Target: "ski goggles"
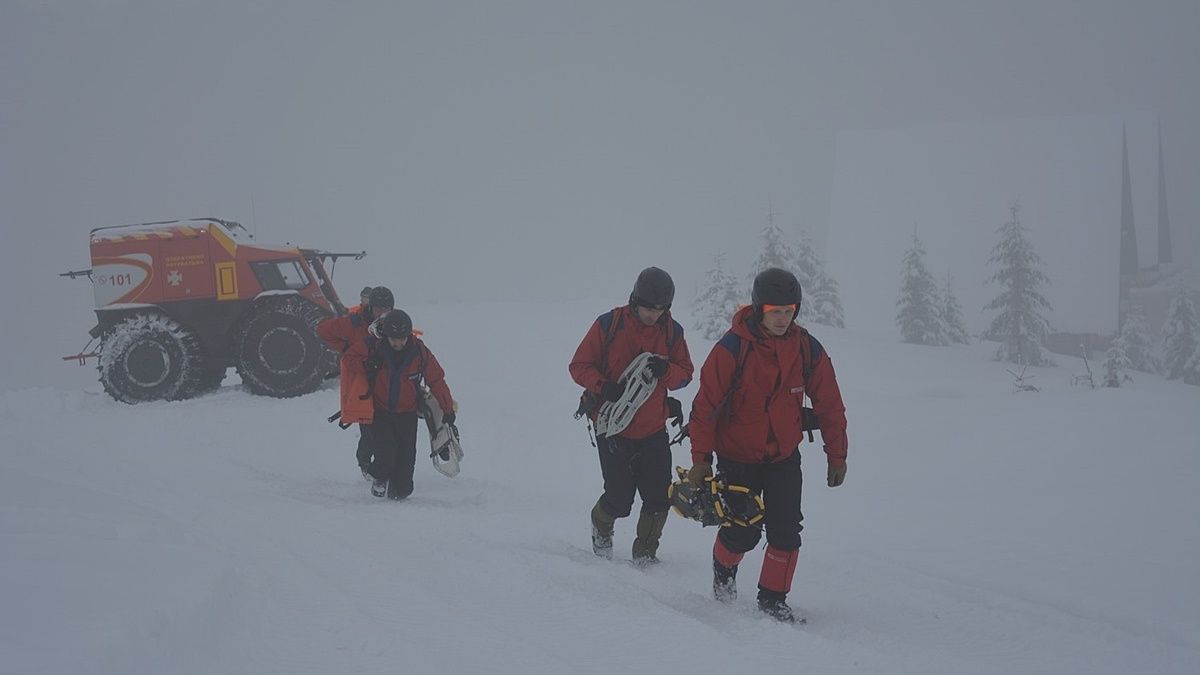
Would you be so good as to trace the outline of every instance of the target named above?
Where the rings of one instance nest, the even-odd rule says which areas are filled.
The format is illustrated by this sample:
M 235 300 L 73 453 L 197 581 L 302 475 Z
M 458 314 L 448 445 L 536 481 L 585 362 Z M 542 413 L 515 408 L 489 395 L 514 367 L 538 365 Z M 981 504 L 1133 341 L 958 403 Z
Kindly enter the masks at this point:
M 780 305 L 763 304 L 763 314 L 785 310 L 795 313 L 797 309 L 797 304 Z

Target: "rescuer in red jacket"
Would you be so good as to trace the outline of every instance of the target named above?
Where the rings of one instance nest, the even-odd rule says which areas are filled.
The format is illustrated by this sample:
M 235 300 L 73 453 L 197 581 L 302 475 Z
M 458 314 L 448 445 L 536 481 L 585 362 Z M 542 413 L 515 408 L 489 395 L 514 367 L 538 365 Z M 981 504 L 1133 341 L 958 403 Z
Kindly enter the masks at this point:
M 339 362 L 339 383 L 343 408 L 347 397 L 362 394 L 351 385 L 345 354 L 351 346 L 362 342 L 367 337 L 370 324 L 394 308 L 394 295 L 386 286 L 365 287 L 360 295 L 360 305 L 353 307 L 347 315 L 328 318 L 318 323 L 316 333 L 332 350 L 342 355 Z M 356 450 L 356 459 L 365 479 L 371 481 L 367 468 L 371 461 L 371 453 L 360 426 L 360 435 Z M 347 424 L 353 421 L 343 417 L 342 422 Z
M 640 272 L 627 306 L 616 308 L 594 320 L 568 367 L 573 380 L 587 390 L 595 404 L 588 413 L 593 423 L 601 403 L 620 400 L 625 388 L 617 380 L 629 364 L 644 351 L 653 354 L 649 367 L 657 379 L 655 387 L 624 430 L 612 437 L 600 436 L 596 439 L 603 479 L 603 492 L 591 512 L 593 548 L 596 555 L 611 559 L 615 520 L 630 515 L 636 491 L 642 501 L 632 552 L 633 561 L 640 565 L 657 563 L 656 553 L 669 510 L 668 491 L 671 480 L 671 457 L 666 427 L 669 410 L 667 391 L 683 388 L 691 381 L 693 366 L 680 324 L 671 318 L 669 310 L 675 293 L 671 276 L 655 266 Z
M 758 583 L 759 610 L 783 622 L 797 620 L 787 602 L 800 547 L 802 474 L 798 446 L 802 439 L 803 403 L 805 396 L 812 400 L 827 458 L 827 486 L 839 487 L 845 479 L 847 447 L 845 410 L 830 359 L 819 342 L 794 322 L 802 300 L 801 286 L 793 273 L 774 267 L 761 273 L 753 280 L 752 304 L 736 313 L 732 327 L 712 349 L 701 370 L 699 391 L 694 401 L 689 422 L 693 464 L 686 479 L 699 486 L 712 472 L 712 456 L 716 455 L 721 479 L 727 484 L 744 486 L 763 497 L 765 508 L 764 522 L 753 526 L 734 525 L 720 528 L 713 547 L 714 596 L 729 603 L 736 597 L 736 573 L 742 557 L 759 543 L 765 522 L 767 546 Z
M 445 379 L 445 372 L 436 357 L 413 331 L 411 318 L 404 310 L 394 309 L 378 320 L 371 334 L 348 350 L 344 358 L 351 382 L 359 395 L 343 400 L 342 417 L 344 421 L 359 423 L 366 443 L 374 458 L 366 469 L 373 480 L 371 491 L 374 496 L 401 500 L 412 494 L 416 452 L 419 386 L 424 383 L 443 410 L 443 424 L 455 424 L 456 407 Z

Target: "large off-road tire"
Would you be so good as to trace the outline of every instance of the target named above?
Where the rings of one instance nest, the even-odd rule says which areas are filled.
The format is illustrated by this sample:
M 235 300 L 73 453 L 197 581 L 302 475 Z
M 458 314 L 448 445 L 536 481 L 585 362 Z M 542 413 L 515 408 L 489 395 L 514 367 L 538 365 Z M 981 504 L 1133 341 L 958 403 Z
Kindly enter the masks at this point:
M 205 365 L 205 354 L 200 340 L 193 332 L 172 319 L 157 313 L 140 313 L 125 318 L 112 325 L 103 334 L 98 368 L 104 389 L 115 399 L 127 403 L 136 403 L 155 400 L 177 400 L 193 396 L 201 380 Z
M 329 315 L 316 305 L 298 296 L 278 296 L 264 299 L 254 304 L 238 326 L 234 343 L 238 361 L 237 369 L 247 389 L 254 394 L 283 398 L 303 395 L 318 389 L 327 373 L 337 369 L 337 357 L 316 335 L 315 326 Z

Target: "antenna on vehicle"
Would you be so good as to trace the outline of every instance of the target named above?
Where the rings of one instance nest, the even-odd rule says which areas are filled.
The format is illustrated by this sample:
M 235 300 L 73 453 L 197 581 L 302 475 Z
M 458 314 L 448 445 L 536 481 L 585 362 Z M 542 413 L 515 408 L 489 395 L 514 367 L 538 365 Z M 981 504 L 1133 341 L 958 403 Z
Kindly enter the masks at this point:
M 252 215 L 251 222 L 252 220 L 252 233 L 255 239 L 257 239 L 257 229 L 256 216 L 255 201 L 254 196 L 252 193 L 250 196 Z

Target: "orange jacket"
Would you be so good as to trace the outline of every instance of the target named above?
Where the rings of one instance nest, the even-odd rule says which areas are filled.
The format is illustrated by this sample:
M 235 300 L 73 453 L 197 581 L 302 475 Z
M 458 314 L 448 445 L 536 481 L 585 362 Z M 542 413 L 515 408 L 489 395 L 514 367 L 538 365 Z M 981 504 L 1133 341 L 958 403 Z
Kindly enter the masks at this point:
M 732 327 L 713 348 L 702 367 L 699 390 L 692 407 L 689 424 L 693 463 L 712 462 L 711 454 L 746 463 L 776 462 L 789 458 L 802 439 L 802 405 L 806 394 L 811 400 L 820 428 L 828 463 L 837 465 L 846 462 L 847 446 L 845 409 L 830 359 L 822 346 L 801 327 L 792 324 L 782 337 L 769 336 L 753 319 L 753 307 L 745 307 L 735 315 Z M 732 381 L 740 358 L 743 368 L 735 388 Z
M 627 366 L 641 353 L 646 352 L 666 356 L 669 362 L 668 369 L 652 393 L 620 436 L 632 439 L 645 438 L 664 429 L 667 415 L 666 391 L 684 388 L 691 380 L 694 369 L 681 326 L 666 311 L 654 325 L 646 326 L 636 316 L 631 308 L 625 306 L 616 308 L 596 319 L 589 329 L 569 365 L 569 372 L 576 383 L 599 397 L 603 382 L 616 382 Z M 606 350 L 604 344 L 606 335 L 611 327 L 614 332 Z M 607 361 L 602 372 L 601 367 L 606 351 Z M 671 331 L 671 344 L 668 348 L 668 331 Z M 595 410 L 590 416 L 595 420 Z
M 346 315 L 328 318 L 318 323 L 316 330 L 317 336 L 332 349 L 342 355 L 339 365 L 339 382 L 341 406 L 341 422 L 345 424 L 360 423 L 371 423 L 373 419 L 373 406 L 370 400 L 360 400 L 359 396 L 366 391 L 365 374 L 352 372 L 348 367 L 346 353 L 353 344 L 363 341 L 368 335 L 369 320 L 367 315 L 363 313 L 361 306 L 356 306 Z
M 417 383 L 423 380 L 444 411 L 454 410 L 454 402 L 445 379 L 445 372 L 435 356 L 416 335 L 411 336 L 403 349 L 399 351 L 393 350 L 388 342 L 369 335 L 364 339 L 352 344 L 343 357 L 343 365 L 356 383 L 355 396 L 360 397 L 366 394 L 369 388 L 371 395 L 370 401 L 373 407 L 394 412 L 411 412 L 417 410 Z M 368 358 L 378 359 L 380 366 L 371 381 L 367 368 Z M 343 406 L 347 401 L 343 395 Z
M 316 335 L 334 351 L 340 354 L 346 352 L 349 347 L 355 343 L 360 341 L 368 335 L 367 330 L 371 322 L 357 305 L 346 315 L 324 319 L 316 327 Z

